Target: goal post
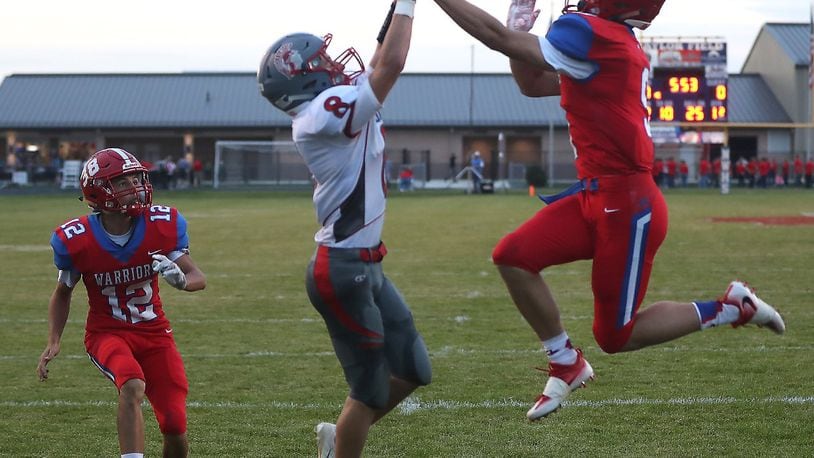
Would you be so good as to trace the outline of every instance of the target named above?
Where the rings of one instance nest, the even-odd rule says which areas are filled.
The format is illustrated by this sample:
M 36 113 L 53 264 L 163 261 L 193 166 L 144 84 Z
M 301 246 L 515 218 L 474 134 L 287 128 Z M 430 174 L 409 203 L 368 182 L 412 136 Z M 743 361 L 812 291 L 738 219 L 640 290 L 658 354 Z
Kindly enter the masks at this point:
M 213 171 L 213 187 L 217 189 L 223 187 L 238 186 L 311 185 L 311 174 L 292 141 L 216 141 Z

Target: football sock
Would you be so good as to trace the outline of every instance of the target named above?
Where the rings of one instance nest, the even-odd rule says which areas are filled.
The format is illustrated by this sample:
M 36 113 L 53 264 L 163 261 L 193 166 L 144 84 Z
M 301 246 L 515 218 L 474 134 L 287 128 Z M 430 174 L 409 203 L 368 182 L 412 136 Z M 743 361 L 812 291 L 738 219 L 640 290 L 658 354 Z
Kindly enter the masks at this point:
M 543 341 L 543 347 L 550 361 L 557 364 L 570 365 L 576 362 L 578 354 L 571 344 L 566 332 L 564 332 L 559 335 Z
M 711 301 L 709 302 L 693 302 L 700 321 L 700 329 L 702 330 L 725 324 L 729 324 L 737 321 L 740 315 L 740 309 L 736 306 L 723 303 L 720 301 Z

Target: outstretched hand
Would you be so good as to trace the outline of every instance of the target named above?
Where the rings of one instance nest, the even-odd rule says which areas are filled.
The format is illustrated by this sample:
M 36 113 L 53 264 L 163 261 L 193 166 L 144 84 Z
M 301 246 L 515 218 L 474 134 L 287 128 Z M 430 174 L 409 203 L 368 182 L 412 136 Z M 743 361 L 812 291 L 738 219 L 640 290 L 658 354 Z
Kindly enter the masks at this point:
M 535 10 L 536 0 L 511 0 L 506 23 L 507 27 L 511 30 L 529 32 L 534 25 L 541 11 L 539 8 Z
M 58 355 L 60 351 L 60 347 L 59 343 L 47 345 L 44 351 L 40 357 L 39 362 L 37 367 L 37 371 L 38 377 L 40 381 L 45 381 L 48 377 L 48 373 L 47 364 L 54 358 Z
M 179 266 L 174 262 L 165 256 L 160 254 L 151 255 L 154 260 L 152 264 L 152 270 L 159 274 L 172 286 L 181 290 L 185 289 L 187 283 L 186 276 Z

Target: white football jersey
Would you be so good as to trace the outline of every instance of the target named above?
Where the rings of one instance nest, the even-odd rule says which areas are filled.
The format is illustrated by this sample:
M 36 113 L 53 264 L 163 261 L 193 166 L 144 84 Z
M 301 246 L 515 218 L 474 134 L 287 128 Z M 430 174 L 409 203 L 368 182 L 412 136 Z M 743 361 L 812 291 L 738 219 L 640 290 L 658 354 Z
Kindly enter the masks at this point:
M 384 141 L 382 120 L 379 111 L 382 106 L 374 94 L 365 74 L 358 78 L 353 86 L 336 86 L 323 91 L 293 118 L 293 138 L 299 152 L 304 159 L 317 184 L 313 197 L 317 218 L 322 227 L 315 235 L 315 241 L 320 244 L 335 247 L 350 248 L 375 246 L 380 242 L 384 219 L 386 192 L 386 181 L 384 177 Z

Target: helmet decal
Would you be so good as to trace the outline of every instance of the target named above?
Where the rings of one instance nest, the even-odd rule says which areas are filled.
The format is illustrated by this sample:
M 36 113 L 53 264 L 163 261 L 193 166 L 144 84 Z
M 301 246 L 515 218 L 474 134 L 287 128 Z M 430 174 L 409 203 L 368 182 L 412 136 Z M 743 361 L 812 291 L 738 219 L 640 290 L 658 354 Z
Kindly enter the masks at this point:
M 274 67 L 278 72 L 289 80 L 291 80 L 298 72 L 302 67 L 303 59 L 299 52 L 293 48 L 292 42 L 286 42 L 280 46 L 280 48 L 273 54 L 273 63 Z
M 114 152 L 120 156 L 123 161 L 122 168 L 122 172 L 126 173 L 131 170 L 141 168 L 142 166 L 138 160 L 126 151 L 122 149 L 118 148 L 110 148 L 110 150 Z
M 293 116 L 308 102 L 325 90 L 333 86 L 351 84 L 354 78 L 364 72 L 364 66 L 357 52 L 352 48 L 348 48 L 334 59 L 328 54 L 327 49 L 332 39 L 332 35 L 328 34 L 321 38 L 308 33 L 295 33 L 280 38 L 271 46 L 261 60 L 257 76 L 261 94 L 277 108 Z

